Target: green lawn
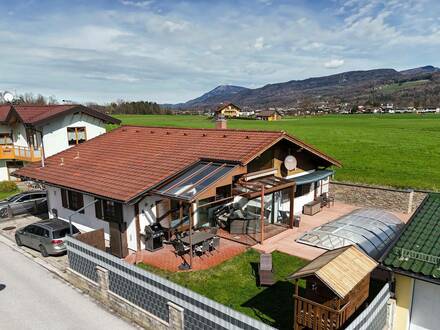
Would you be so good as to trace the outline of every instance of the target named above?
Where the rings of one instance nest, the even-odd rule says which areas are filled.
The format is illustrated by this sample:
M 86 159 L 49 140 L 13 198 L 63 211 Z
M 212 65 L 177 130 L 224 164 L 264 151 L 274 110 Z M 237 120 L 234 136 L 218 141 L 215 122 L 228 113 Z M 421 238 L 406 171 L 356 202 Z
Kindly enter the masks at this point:
M 11 196 L 20 192 L 21 191 L 17 189 L 17 190 L 9 192 L 1 192 L 0 190 L 0 200 L 3 200 L 10 196 Z
M 273 261 L 277 282 L 273 287 L 261 288 L 257 286 L 255 274 L 259 259 L 259 253 L 253 250 L 248 251 L 208 270 L 189 272 L 183 272 L 173 273 L 157 269 L 145 264 L 139 264 L 140 267 L 157 274 L 234 309 L 280 329 L 293 329 L 293 297 L 294 287 L 291 282 L 286 281 L 286 277 L 307 263 L 302 259 L 278 252 L 273 252 Z
M 312 144 L 339 160 L 343 163 L 343 168 L 337 169 L 335 179 L 341 181 L 383 185 L 404 188 L 414 188 L 440 191 L 440 115 L 430 115 L 396 114 L 394 115 L 357 115 L 351 116 L 337 115 L 314 117 L 286 118 L 282 120 L 273 122 L 266 122 L 254 120 L 228 120 L 228 127 L 233 128 L 272 130 L 283 130 Z M 203 116 L 175 115 L 118 115 L 124 124 L 137 125 L 171 126 L 188 127 L 214 127 L 213 121 Z

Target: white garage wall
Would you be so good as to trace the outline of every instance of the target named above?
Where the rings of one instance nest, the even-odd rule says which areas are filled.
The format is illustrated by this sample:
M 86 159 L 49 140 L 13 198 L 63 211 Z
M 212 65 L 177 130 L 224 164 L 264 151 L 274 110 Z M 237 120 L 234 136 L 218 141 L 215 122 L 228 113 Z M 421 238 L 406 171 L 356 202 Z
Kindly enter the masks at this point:
M 45 152 L 45 156 L 48 157 L 66 149 L 69 148 L 67 137 L 67 127 L 86 127 L 86 131 L 87 141 L 106 132 L 105 128 L 105 124 L 103 121 L 85 114 L 71 114 L 58 118 L 39 128 L 43 133 L 43 140 Z
M 440 317 L 439 318 L 440 304 L 440 285 L 435 284 L 419 280 L 415 280 L 413 294 L 412 309 L 410 319 L 410 330 L 430 330 L 439 329 Z
M 109 224 L 102 220 L 96 218 L 95 213 L 95 209 L 94 204 L 85 209 L 83 214 L 75 214 L 72 218 L 72 222 L 80 231 L 85 232 L 91 231 L 97 229 L 104 228 L 105 234 L 105 239 L 109 241 Z M 74 213 L 75 211 L 63 208 L 62 204 L 61 195 L 61 190 L 58 188 L 50 186 L 47 186 L 48 195 L 48 199 L 49 217 L 52 218 L 54 217 L 52 211 L 53 208 L 57 209 L 58 213 L 58 218 L 67 222 L 70 215 Z M 94 200 L 94 197 L 88 195 L 84 195 L 84 205 L 86 205 Z

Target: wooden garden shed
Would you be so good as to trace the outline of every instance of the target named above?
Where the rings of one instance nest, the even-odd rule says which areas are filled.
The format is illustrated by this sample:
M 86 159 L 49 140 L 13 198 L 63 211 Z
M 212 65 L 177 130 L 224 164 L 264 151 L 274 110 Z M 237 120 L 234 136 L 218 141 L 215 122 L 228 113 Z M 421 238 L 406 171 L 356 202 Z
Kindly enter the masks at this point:
M 294 299 L 294 306 L 295 320 L 294 329 L 335 330 L 341 328 L 350 317 L 364 302 L 368 297 L 369 293 L 370 275 L 377 265 L 377 262 L 362 252 L 356 246 L 352 245 L 326 252 L 287 278 L 291 280 L 295 280 L 296 284 Z M 299 279 L 305 280 L 306 284 L 305 288 L 300 288 Z

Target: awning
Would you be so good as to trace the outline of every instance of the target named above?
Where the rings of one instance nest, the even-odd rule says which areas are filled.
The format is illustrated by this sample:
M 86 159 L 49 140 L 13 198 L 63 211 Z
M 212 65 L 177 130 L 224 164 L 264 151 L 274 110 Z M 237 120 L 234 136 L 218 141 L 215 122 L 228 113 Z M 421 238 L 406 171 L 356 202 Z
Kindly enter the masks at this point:
M 293 178 L 293 179 L 296 183 L 297 186 L 311 183 L 316 182 L 320 180 L 326 179 L 328 177 L 334 174 L 334 170 L 317 170 L 317 171 L 304 175 Z
M 232 172 L 238 165 L 232 164 L 215 162 L 201 161 L 181 173 L 173 179 L 161 185 L 152 191 L 154 194 L 186 201 L 193 201 L 199 194 L 215 184 L 219 180 Z

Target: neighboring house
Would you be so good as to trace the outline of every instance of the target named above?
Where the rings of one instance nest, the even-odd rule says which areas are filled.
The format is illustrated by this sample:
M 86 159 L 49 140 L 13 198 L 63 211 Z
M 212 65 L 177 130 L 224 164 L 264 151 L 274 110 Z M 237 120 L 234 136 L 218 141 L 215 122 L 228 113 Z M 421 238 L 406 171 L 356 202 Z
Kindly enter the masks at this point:
M 395 292 L 396 306 L 395 329 L 404 330 L 438 329 L 440 322 L 440 200 L 440 194 L 431 193 L 423 202 L 416 211 L 400 236 L 384 259 L 383 264 L 393 270 L 395 281 Z
M 276 110 L 264 110 L 262 111 L 261 111 L 256 114 L 256 118 L 260 120 L 273 121 L 278 120 L 282 118 L 282 116 L 280 112 Z
M 217 116 L 220 115 L 222 115 L 227 118 L 238 117 L 242 116 L 241 115 L 241 110 L 239 107 L 234 104 L 229 102 L 229 103 L 222 104 L 217 108 L 216 112 L 215 112 Z
M 216 129 L 191 129 L 187 128 L 122 126 L 108 133 L 64 151 L 47 159 L 44 168 L 37 164 L 20 169 L 14 174 L 21 178 L 39 181 L 47 186 L 50 215 L 66 220 L 77 210 L 85 209 L 72 217 L 73 224 L 83 231 L 104 228 L 112 253 L 122 257 L 126 256 L 129 250 L 140 250 L 145 248 L 143 237 L 146 226 L 159 222 L 163 227 L 171 229 L 186 224 L 198 227 L 203 226 L 217 225 L 214 214 L 227 204 L 248 215 L 255 214 L 265 216 L 258 221 L 250 220 L 264 241 L 264 232 L 258 229 L 260 225 L 283 224 L 293 225 L 294 215 L 302 212 L 303 205 L 329 192 L 329 178 L 334 171 L 324 169 L 340 163 L 311 146 L 283 132 Z M 241 217 L 242 223 L 250 226 L 249 217 Z M 288 155 L 290 171 L 282 164 Z M 262 204 L 265 212 L 260 212 Z
M 0 105 L 0 180 L 11 180 L 10 173 L 30 162 L 40 162 L 43 157 L 48 157 L 68 148 L 105 133 L 105 125 L 109 123 L 120 124 L 119 120 L 81 105 L 47 105 L 43 106 L 31 105 Z

